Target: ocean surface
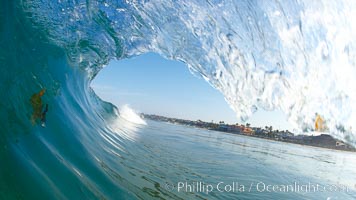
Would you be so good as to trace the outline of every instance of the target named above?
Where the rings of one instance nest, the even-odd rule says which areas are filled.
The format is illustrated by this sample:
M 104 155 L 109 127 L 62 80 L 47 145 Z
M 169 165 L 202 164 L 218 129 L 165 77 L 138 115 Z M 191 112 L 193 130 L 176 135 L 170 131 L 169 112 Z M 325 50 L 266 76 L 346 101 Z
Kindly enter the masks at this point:
M 278 142 L 248 137 L 165 123 L 152 121 L 147 121 L 147 126 L 138 126 L 131 134 L 132 141 L 125 146 L 127 153 L 122 154 L 129 176 L 126 180 L 134 181 L 136 186 L 141 189 L 135 194 L 145 199 L 149 198 L 172 199 L 352 199 L 356 198 L 355 178 L 351 175 L 356 173 L 354 168 L 356 157 L 354 153 L 344 152 Z
M 351 19 L 355 18 L 356 3 L 352 0 L 301 1 L 201 0 L 164 1 L 154 0 L 130 1 L 76 0 L 72 1 L 34 0 L 1 0 L 0 8 L 0 199 L 199 199 L 355 199 L 355 154 L 268 141 L 142 120 L 131 109 L 119 110 L 111 103 L 102 101 L 90 87 L 90 83 L 105 65 L 114 59 L 123 59 L 149 52 L 155 52 L 166 58 L 184 62 L 192 73 L 202 77 L 223 94 L 240 119 L 245 119 L 258 109 L 281 109 L 298 132 L 308 134 L 313 130 L 315 114 L 319 114 L 327 125 L 329 134 L 355 146 L 356 96 L 355 90 L 356 62 L 356 24 Z M 32 107 L 29 100 L 42 89 L 47 89 L 41 100 L 48 105 L 46 128 L 31 123 Z
M 100 133 L 92 134 L 93 140 L 86 138 L 80 138 L 81 144 L 71 141 L 67 141 L 66 146 L 61 146 L 65 141 L 50 133 L 41 133 L 25 136 L 8 148 L 12 148 L 22 155 L 18 162 L 5 177 L 10 179 L 0 179 L 6 187 L 2 187 L 0 199 L 161 199 L 329 199 L 356 199 L 355 166 L 356 154 L 347 152 L 317 148 L 213 131 L 147 120 L 134 124 L 132 118 L 119 118 L 113 122 L 111 134 Z M 33 168 L 25 173 L 23 168 Z M 41 169 L 37 166 L 43 164 L 46 168 Z

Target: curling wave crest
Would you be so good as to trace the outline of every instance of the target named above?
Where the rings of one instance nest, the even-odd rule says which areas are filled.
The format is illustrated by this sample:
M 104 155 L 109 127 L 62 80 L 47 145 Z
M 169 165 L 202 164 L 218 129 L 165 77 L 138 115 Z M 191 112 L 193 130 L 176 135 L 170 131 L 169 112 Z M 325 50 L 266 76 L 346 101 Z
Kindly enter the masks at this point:
M 250 1 L 218 0 L 160 1 L 156 0 L 144 1 L 96 1 L 88 0 L 68 1 L 35 0 L 23 2 L 23 9 L 32 16 L 33 23 L 40 27 L 44 27 L 51 42 L 66 49 L 69 60 L 87 71 L 91 80 L 109 60 L 114 58 L 119 59 L 133 56 L 148 52 L 156 52 L 167 58 L 181 61 L 187 64 L 192 72 L 203 77 L 214 87 L 223 93 L 227 101 L 235 111 L 237 116 L 244 120 L 259 108 L 270 110 L 279 109 L 286 113 L 296 129 L 300 131 L 313 131 L 316 112 L 325 120 L 329 132 L 336 137 L 355 144 L 356 99 L 355 84 L 356 68 L 355 64 L 356 52 L 356 25 L 351 19 L 355 18 L 356 2 L 351 0 L 340 1 L 336 0 L 320 1 Z

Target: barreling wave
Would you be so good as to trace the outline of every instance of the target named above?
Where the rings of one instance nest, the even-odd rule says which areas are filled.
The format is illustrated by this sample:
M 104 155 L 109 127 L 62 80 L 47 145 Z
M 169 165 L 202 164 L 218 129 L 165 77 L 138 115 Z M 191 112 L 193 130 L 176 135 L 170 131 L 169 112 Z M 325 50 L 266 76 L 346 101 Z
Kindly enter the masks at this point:
M 53 132 L 52 141 L 66 141 L 84 155 L 98 155 L 96 146 L 106 146 L 99 142 L 94 144 L 91 133 L 97 132 L 117 146 L 118 152 L 110 152 L 120 154 L 122 141 L 116 137 L 108 134 L 107 120 L 113 120 L 115 109 L 112 105 L 101 101 L 90 88 L 90 82 L 105 64 L 112 59 L 121 59 L 153 51 L 167 58 L 184 62 L 193 73 L 203 77 L 214 87 L 222 92 L 238 117 L 244 120 L 259 108 L 270 110 L 279 109 L 285 112 L 295 127 L 301 131 L 313 130 L 316 112 L 326 121 L 330 134 L 356 145 L 354 122 L 356 118 L 355 67 L 356 49 L 356 25 L 352 20 L 355 16 L 356 4 L 353 0 L 305 1 L 237 1 L 231 0 L 143 1 L 110 1 L 78 0 L 74 1 L 30 0 L 1 1 L 0 16 L 1 51 L 0 55 L 1 105 L 1 121 L 0 152 L 9 163 L 1 166 L 2 178 L 10 183 L 14 176 L 20 176 L 26 173 L 5 173 L 19 166 L 16 157 L 21 157 L 32 165 L 27 173 L 47 179 L 49 184 L 41 186 L 58 191 L 57 196 L 65 198 L 66 186 L 59 193 L 54 180 L 73 171 L 68 180 L 67 194 L 71 195 L 69 186 L 76 183 L 79 177 L 86 177 L 85 181 L 87 193 L 96 197 L 102 196 L 101 190 L 114 190 L 121 195 L 129 195 L 125 189 L 115 190 L 118 186 L 102 174 L 96 173 L 97 181 L 102 181 L 106 188 L 99 188 L 90 172 L 96 168 L 106 166 L 94 156 L 89 159 L 68 156 L 59 142 L 47 142 L 40 133 Z M 42 88 L 48 88 L 44 101 L 49 102 L 50 109 L 48 126 L 45 130 L 32 126 L 29 120 L 31 109 L 28 101 L 33 93 L 37 92 Z M 43 162 L 60 162 L 68 167 L 55 174 L 43 168 Z M 25 137 L 30 133 L 36 135 L 41 142 L 39 146 L 17 139 Z M 46 156 L 45 151 L 57 155 L 59 159 L 39 160 L 39 156 Z M 118 174 L 113 174 L 122 183 L 126 182 Z M 87 167 L 82 171 L 77 170 L 84 162 Z M 21 183 L 14 191 L 21 190 Z M 106 167 L 106 172 L 115 173 Z M 72 160 L 70 165 L 65 160 Z
M 244 120 L 259 108 L 270 110 L 279 109 L 287 114 L 294 127 L 301 131 L 313 130 L 316 112 L 325 119 L 330 133 L 339 138 L 354 143 L 355 134 L 352 128 L 356 119 L 356 97 L 354 91 L 356 26 L 349 19 L 353 18 L 356 5 L 353 1 L 333 1 L 321 2 L 299 1 L 183 1 L 178 2 L 172 1 L 81 1 L 71 3 L 47 1 L 24 1 L 23 6 L 24 11 L 30 14 L 33 23 L 44 29 L 50 42 L 64 48 L 71 62 L 86 70 L 90 79 L 112 58 L 120 59 L 148 52 L 156 52 L 167 58 L 181 61 L 187 64 L 191 71 L 203 77 L 214 87 L 221 91 L 230 105 L 235 111 L 238 117 Z

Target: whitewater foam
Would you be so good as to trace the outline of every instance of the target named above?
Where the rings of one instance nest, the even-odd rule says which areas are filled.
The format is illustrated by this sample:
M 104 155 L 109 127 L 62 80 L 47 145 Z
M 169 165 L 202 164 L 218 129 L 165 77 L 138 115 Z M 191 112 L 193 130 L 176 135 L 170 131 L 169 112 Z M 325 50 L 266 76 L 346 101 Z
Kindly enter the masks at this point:
M 134 111 L 128 104 L 124 104 L 126 105 L 121 106 L 119 110 L 120 112 L 120 117 L 121 117 L 126 120 L 132 123 L 137 124 L 143 125 L 147 125 L 145 121 L 138 115 L 136 111 Z
M 136 111 L 132 109 L 129 105 L 125 104 L 118 109 L 120 110 L 114 110 L 115 117 L 114 118 L 109 120 L 108 123 L 108 128 L 110 129 L 109 134 L 103 136 L 106 140 L 108 137 L 111 141 L 110 142 L 116 149 L 123 150 L 121 146 L 121 145 L 114 141 L 121 141 L 120 137 L 121 138 L 126 139 L 130 141 L 136 141 L 138 138 L 137 131 L 143 126 L 147 125 L 146 121 L 142 119 Z

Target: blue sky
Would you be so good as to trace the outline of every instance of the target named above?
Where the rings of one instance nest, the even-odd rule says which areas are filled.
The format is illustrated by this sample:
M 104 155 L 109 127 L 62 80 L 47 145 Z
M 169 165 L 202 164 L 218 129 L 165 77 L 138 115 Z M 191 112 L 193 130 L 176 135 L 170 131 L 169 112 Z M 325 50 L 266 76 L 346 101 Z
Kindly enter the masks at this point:
M 112 103 L 119 107 L 125 104 L 127 104 L 136 111 L 151 114 L 157 114 L 172 117 L 195 120 L 212 121 L 216 122 L 222 120 L 229 123 L 241 123 L 236 118 L 234 111 L 228 105 L 225 101 L 223 95 L 218 91 L 210 86 L 205 80 L 190 73 L 186 65 L 182 62 L 167 60 L 156 54 L 152 53 L 148 53 L 137 57 L 112 62 L 102 70 L 92 83 L 92 86 L 97 94 L 103 99 Z M 291 129 L 285 118 L 283 113 L 276 111 L 273 112 L 259 111 L 248 120 L 253 126 L 261 126 L 270 125 L 280 129 Z

